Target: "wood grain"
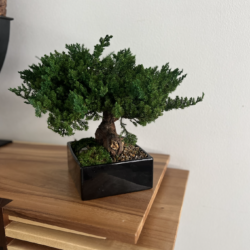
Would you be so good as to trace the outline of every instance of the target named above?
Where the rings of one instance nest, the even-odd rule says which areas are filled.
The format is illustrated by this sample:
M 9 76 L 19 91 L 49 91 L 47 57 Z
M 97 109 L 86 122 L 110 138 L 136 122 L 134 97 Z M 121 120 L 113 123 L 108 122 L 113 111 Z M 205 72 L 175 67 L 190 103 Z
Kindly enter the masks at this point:
M 120 249 L 139 250 L 173 250 L 183 202 L 186 185 L 188 177 L 188 171 L 173 169 L 168 169 L 151 210 L 149 214 L 137 245 L 133 245 L 112 240 L 103 240 L 86 237 L 39 227 L 21 224 L 16 223 L 8 226 L 6 230 L 6 234 L 12 237 L 37 243 L 55 247 L 67 250 L 116 250 Z M 40 250 L 40 249 L 37 244 L 27 243 L 27 248 L 25 248 L 25 242 L 20 242 L 21 246 L 14 249 L 8 247 L 8 250 Z M 51 250 L 51 248 L 42 248 L 41 250 Z
M 54 248 L 53 248 L 41 245 L 36 244 L 23 241 L 17 240 L 13 240 L 8 246 L 8 250 L 59 250 Z
M 20 218 L 19 217 L 9 216 L 9 220 L 22 223 L 25 224 L 32 225 L 36 226 L 43 227 L 55 230 L 57 231 L 61 231 L 75 234 L 82 235 L 89 237 L 92 237 L 102 239 L 106 239 L 105 237 L 101 237 L 77 231 L 64 228 L 51 225 L 29 220 Z
M 9 220 L 7 216 L 3 212 L 3 208 L 12 200 L 0 198 L 0 249 L 3 250 L 7 250 L 7 246 L 8 240 L 6 237 L 5 232 L 5 227 L 9 224 Z
M 6 6 L 7 8 L 7 0 L 0 0 L 0 16 L 3 15 L 1 16 L 6 16 L 7 10 Z
M 139 237 L 141 229 L 146 219 L 147 212 L 150 208 L 160 185 L 161 178 L 164 174 L 170 157 L 166 155 L 158 158 L 154 164 L 154 185 L 153 189 L 144 191 L 109 197 L 88 201 L 81 201 L 78 193 L 67 169 L 67 155 L 66 146 L 40 145 L 18 143 L 14 143 L 0 148 L 0 183 L 1 197 L 14 200 L 4 208 L 4 213 L 13 216 L 55 226 L 116 240 L 128 242 L 134 244 Z

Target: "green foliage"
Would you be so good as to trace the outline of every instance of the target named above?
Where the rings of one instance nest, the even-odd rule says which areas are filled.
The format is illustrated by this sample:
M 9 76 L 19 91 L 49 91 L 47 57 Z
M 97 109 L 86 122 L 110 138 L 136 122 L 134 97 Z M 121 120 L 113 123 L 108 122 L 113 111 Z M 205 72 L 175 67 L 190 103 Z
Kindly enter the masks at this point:
M 136 65 L 135 56 L 131 53 L 130 49 L 121 50 L 116 53 L 112 53 L 104 57 L 102 55 L 104 48 L 110 45 L 110 40 L 112 36 L 108 36 L 100 39 L 100 43 L 95 46 L 92 54 L 84 45 L 77 44 L 65 45 L 68 51 L 60 53 L 56 51 L 42 57 L 40 63 L 31 65 L 29 69 L 19 72 L 23 80 L 23 84 L 17 88 L 9 89 L 16 94 L 25 99 L 25 103 L 30 104 L 35 108 L 35 114 L 39 117 L 49 111 L 48 127 L 61 135 L 73 135 L 75 130 L 88 130 L 88 120 L 100 120 L 102 112 L 107 111 L 117 118 L 130 120 L 135 125 L 140 125 L 144 126 L 162 116 L 164 111 L 168 111 L 172 109 L 184 108 L 202 101 L 204 94 L 196 100 L 176 97 L 173 101 L 169 96 L 180 84 L 186 76 L 182 74 L 182 70 L 176 69 L 172 70 L 167 63 L 160 68 L 156 67 L 151 67 L 147 68 L 140 64 Z M 130 143 L 136 143 L 136 136 L 131 134 L 126 130 L 125 125 L 121 120 L 122 132 L 125 136 L 125 140 Z
M 102 164 L 112 163 L 112 159 L 109 152 L 102 146 L 98 144 L 96 140 L 95 139 L 91 137 L 92 138 L 84 138 L 78 141 L 74 141 L 71 145 L 73 150 L 75 154 L 82 166 L 92 166 Z M 81 152 L 79 151 L 83 148 L 87 148 Z
M 167 104 L 165 108 L 165 111 L 170 111 L 168 110 L 176 109 L 180 108 L 183 109 L 192 105 L 198 104 L 197 103 L 202 101 L 204 97 L 204 93 L 203 92 L 202 97 L 197 97 L 197 99 L 193 98 L 188 99 L 187 97 L 185 98 L 180 98 L 177 95 L 175 99 L 168 98 L 167 100 Z
M 120 123 L 122 130 L 120 136 L 124 135 L 124 143 L 126 144 L 130 144 L 135 145 L 137 141 L 137 139 L 136 135 L 132 134 L 133 133 L 128 132 L 125 126 L 127 125 L 122 122 L 122 118 L 120 119 Z M 138 124 L 133 122 L 136 127 L 137 125 Z
M 78 141 L 77 140 L 71 143 L 72 150 L 74 151 L 75 155 L 78 155 L 79 151 L 83 148 L 88 146 L 89 147 L 97 146 L 99 145 L 97 141 L 92 137 L 88 138 L 84 138 Z

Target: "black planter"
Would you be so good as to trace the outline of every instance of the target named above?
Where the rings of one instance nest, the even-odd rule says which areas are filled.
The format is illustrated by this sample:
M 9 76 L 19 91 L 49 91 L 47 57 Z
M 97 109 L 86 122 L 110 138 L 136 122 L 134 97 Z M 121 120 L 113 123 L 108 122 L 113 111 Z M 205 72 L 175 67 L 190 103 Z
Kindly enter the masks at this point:
M 9 39 L 10 29 L 10 21 L 14 19 L 13 18 L 3 17 L 5 16 L 0 16 L 0 71 L 1 71 L 4 61 L 7 51 Z
M 8 140 L 0 140 L 0 147 L 6 145 L 10 143 L 12 143 L 12 141 Z
M 0 16 L 0 72 L 1 70 L 3 65 L 7 50 L 8 46 L 10 30 L 10 21 L 14 19 L 13 18 L 3 17 L 5 16 Z M 5 140 L 0 140 L 0 147 L 8 144 L 12 142 L 13 141 Z
M 71 147 L 71 142 L 67 142 L 68 158 L 68 165 L 69 171 L 81 196 L 81 200 L 89 200 L 109 196 L 145 190 L 153 188 L 153 158 L 147 153 L 148 157 L 144 159 L 138 160 L 124 161 L 126 162 L 111 163 L 103 165 L 99 165 L 84 167 L 80 164 Z

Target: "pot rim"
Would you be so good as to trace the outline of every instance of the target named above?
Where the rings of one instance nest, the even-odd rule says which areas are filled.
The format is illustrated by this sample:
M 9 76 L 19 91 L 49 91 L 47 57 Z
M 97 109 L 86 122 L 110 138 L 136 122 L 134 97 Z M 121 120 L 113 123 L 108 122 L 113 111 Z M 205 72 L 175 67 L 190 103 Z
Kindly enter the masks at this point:
M 132 160 L 125 161 L 119 162 L 109 163 L 96 165 L 86 166 L 82 166 L 72 149 L 71 144 L 71 143 L 75 141 L 69 141 L 71 142 L 67 142 L 67 145 L 70 150 L 71 153 L 74 158 L 78 164 L 80 168 L 85 168 L 100 167 L 109 165 L 110 166 L 124 164 L 128 163 L 137 162 L 153 160 L 153 157 L 150 155 L 144 150 L 139 146 L 136 143 L 136 146 L 140 148 L 142 151 L 148 155 L 148 157 L 142 159 Z
M 0 19 L 4 19 L 12 21 L 10 20 L 14 20 L 14 18 L 4 16 L 0 15 Z

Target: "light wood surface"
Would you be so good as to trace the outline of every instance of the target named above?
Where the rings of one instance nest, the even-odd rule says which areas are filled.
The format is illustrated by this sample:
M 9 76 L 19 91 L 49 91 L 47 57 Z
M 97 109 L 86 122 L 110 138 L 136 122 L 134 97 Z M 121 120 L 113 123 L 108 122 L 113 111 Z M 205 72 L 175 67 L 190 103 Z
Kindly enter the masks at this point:
M 6 229 L 6 234 L 11 237 L 47 245 L 47 246 L 56 247 L 59 249 L 76 250 L 116 250 L 120 249 L 129 250 L 173 250 L 182 207 L 185 190 L 188 177 L 188 171 L 168 168 L 154 203 L 151 209 L 140 237 L 137 245 L 133 245 L 112 240 L 102 240 L 53 230 L 35 226 L 27 225 L 20 223 L 9 224 Z M 22 242 L 22 247 L 14 249 L 8 248 L 8 250 L 40 250 L 37 245 L 33 245 L 33 248 L 23 248 L 26 244 Z M 31 246 L 31 243 L 27 243 L 29 247 Z M 49 250 L 52 248 L 44 249 L 43 250 Z
M 82 201 L 68 172 L 67 163 L 67 155 L 66 146 L 41 145 L 17 143 L 14 143 L 0 148 L 0 191 L 1 198 L 7 198 L 13 201 L 3 208 L 4 213 L 13 216 L 34 221 L 68 229 L 86 233 L 114 240 L 123 241 L 134 244 L 138 239 L 148 213 L 159 188 L 161 180 L 164 175 L 170 157 L 164 154 L 154 160 L 154 189 L 109 197 L 88 201 Z
M 89 234 L 84 233 L 77 231 L 64 228 L 51 225 L 43 223 L 41 223 L 34 221 L 29 220 L 20 218 L 18 217 L 13 216 L 9 216 L 9 220 L 11 221 L 20 222 L 25 224 L 32 225 L 36 226 L 43 227 L 59 231 L 61 231 L 76 234 L 82 235 L 86 236 L 91 237 L 102 239 L 106 239 L 105 237 L 101 237 Z
M 57 249 L 45 246 L 32 243 L 24 241 L 16 240 L 12 240 L 12 241 L 8 246 L 8 250 L 59 250 Z

